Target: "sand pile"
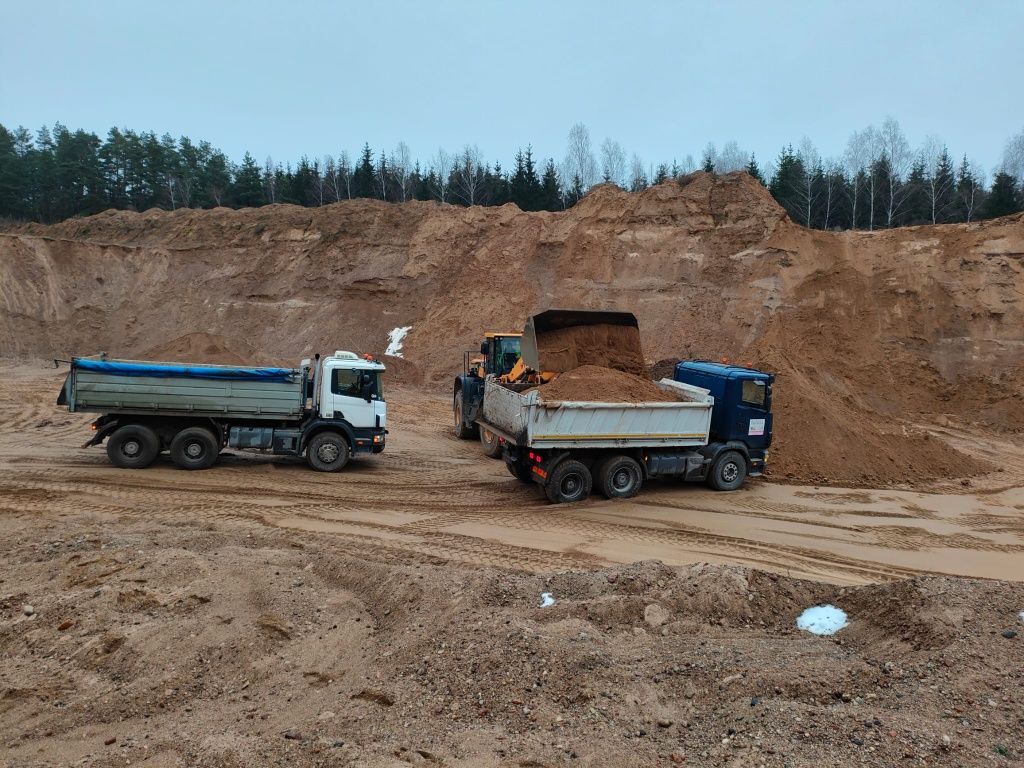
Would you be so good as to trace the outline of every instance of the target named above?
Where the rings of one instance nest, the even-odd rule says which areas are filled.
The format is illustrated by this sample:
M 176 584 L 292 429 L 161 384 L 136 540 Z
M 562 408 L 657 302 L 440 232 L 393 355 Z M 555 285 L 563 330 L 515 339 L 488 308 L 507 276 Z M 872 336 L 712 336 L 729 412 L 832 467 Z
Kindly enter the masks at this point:
M 226 365 L 258 365 L 273 364 L 277 362 L 259 351 L 246 341 L 238 339 L 229 339 L 222 335 L 202 332 L 185 334 L 141 352 L 141 358 L 147 360 L 192 363 L 202 363 Z
M 585 365 L 558 375 L 552 382 L 537 387 L 540 399 L 548 402 L 559 401 L 620 402 L 632 403 L 653 402 L 674 402 L 678 399 L 672 393 L 662 389 L 649 379 L 619 370 L 591 365 Z
M 585 366 L 596 366 L 614 369 L 641 376 L 646 372 L 639 330 L 630 326 L 597 324 L 558 329 L 537 335 L 538 356 L 541 370 L 562 372 Z

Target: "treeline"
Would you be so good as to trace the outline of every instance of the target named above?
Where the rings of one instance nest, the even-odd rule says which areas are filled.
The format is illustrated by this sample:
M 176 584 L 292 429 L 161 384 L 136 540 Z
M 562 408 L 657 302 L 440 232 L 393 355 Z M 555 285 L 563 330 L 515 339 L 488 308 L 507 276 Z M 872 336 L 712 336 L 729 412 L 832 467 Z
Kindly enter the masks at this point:
M 390 152 L 376 152 L 367 144 L 354 160 L 346 153 L 282 164 L 269 158 L 261 164 L 248 153 L 236 164 L 208 142 L 113 128 L 105 138 L 58 124 L 32 133 L 23 127 L 11 131 L 0 124 L 0 218 L 48 223 L 110 209 L 249 207 L 278 203 L 318 206 L 352 198 L 373 198 L 387 201 L 434 200 L 460 205 L 501 205 L 511 201 L 524 210 L 562 210 L 572 206 L 594 185 L 605 181 L 635 192 L 670 178 L 683 176 L 699 168 L 690 154 L 680 161 L 647 165 L 635 153 L 628 159 L 619 142 L 607 138 L 595 153 L 587 128 L 580 123 L 570 129 L 564 158 L 538 161 L 529 146 L 517 152 L 511 169 L 487 162 L 474 145 L 452 154 L 440 149 L 425 163 L 415 160 L 404 142 Z M 985 174 L 964 155 L 955 161 L 945 146 L 935 138 L 913 151 L 895 119 L 853 134 L 842 158 L 823 159 L 809 140 L 783 148 L 777 158 L 763 165 L 732 141 L 719 150 L 709 143 L 698 166 L 713 173 L 745 171 L 766 186 L 794 220 L 808 227 L 869 229 L 928 223 L 967 221 L 1003 215 L 1024 209 L 1024 132 L 1008 141 L 990 187 Z

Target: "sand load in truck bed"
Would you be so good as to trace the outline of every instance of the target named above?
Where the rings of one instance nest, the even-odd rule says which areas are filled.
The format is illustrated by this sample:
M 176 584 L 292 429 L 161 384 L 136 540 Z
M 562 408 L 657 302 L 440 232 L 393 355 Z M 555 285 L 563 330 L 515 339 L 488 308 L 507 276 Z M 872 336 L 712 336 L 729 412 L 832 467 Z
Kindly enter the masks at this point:
M 541 371 L 568 371 L 584 366 L 598 366 L 615 369 L 640 376 L 646 374 L 638 327 L 608 324 L 591 324 L 557 329 L 537 334 L 537 347 Z
M 679 399 L 674 394 L 659 387 L 656 383 L 645 378 L 621 371 L 594 365 L 585 365 L 561 374 L 551 382 L 537 388 L 539 398 L 545 402 L 564 401 L 625 403 L 662 402 L 674 402 Z

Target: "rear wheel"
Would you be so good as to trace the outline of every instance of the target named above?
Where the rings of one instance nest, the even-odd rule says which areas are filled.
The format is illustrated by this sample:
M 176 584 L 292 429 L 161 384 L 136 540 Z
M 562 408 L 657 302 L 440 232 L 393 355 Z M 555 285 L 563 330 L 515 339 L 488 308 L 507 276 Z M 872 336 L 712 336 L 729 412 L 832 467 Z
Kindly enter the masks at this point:
M 154 430 L 147 426 L 138 424 L 128 424 L 117 429 L 108 437 L 106 449 L 108 457 L 112 463 L 119 467 L 137 469 L 146 467 L 153 463 L 160 451 L 160 441 Z
M 720 491 L 732 491 L 738 489 L 744 482 L 747 472 L 747 464 L 742 454 L 736 451 L 726 451 L 720 455 L 714 464 L 708 479 L 709 485 L 714 489 Z
M 526 484 L 533 484 L 532 474 L 530 465 L 519 462 L 506 461 L 506 466 L 510 473 L 520 481 Z
M 592 487 L 592 476 L 587 466 L 579 461 L 570 459 L 561 463 L 549 475 L 544 487 L 547 498 L 553 503 L 571 503 L 583 500 L 590 494 Z
M 313 437 L 310 441 L 307 450 L 307 462 L 315 470 L 325 472 L 333 472 L 341 470 L 349 461 L 349 445 L 343 436 L 335 432 L 321 432 Z
M 464 407 L 463 394 L 460 390 L 454 394 L 453 407 L 454 433 L 458 439 L 469 439 L 475 435 L 475 428 L 471 425 L 467 425 L 464 420 Z
M 201 427 L 188 427 L 178 432 L 172 440 L 170 447 L 170 456 L 175 465 L 181 469 L 192 470 L 204 469 L 213 465 L 218 457 L 220 446 L 214 434 L 208 429 Z
M 479 426 L 479 436 L 485 455 L 491 458 L 498 458 L 502 452 L 502 447 L 500 437 L 483 426 Z
M 631 457 L 623 455 L 617 455 L 607 459 L 600 465 L 595 474 L 595 480 L 599 491 L 608 499 L 623 498 L 630 498 L 637 495 L 643 483 L 643 472 L 639 463 Z

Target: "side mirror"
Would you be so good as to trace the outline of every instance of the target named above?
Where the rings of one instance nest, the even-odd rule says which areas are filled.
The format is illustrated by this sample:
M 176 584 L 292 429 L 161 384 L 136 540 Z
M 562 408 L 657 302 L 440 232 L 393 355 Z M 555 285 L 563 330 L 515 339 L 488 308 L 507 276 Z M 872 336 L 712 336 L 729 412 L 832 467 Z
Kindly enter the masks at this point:
M 489 353 L 489 342 L 485 340 L 481 343 L 480 350 L 480 354 L 487 356 Z

